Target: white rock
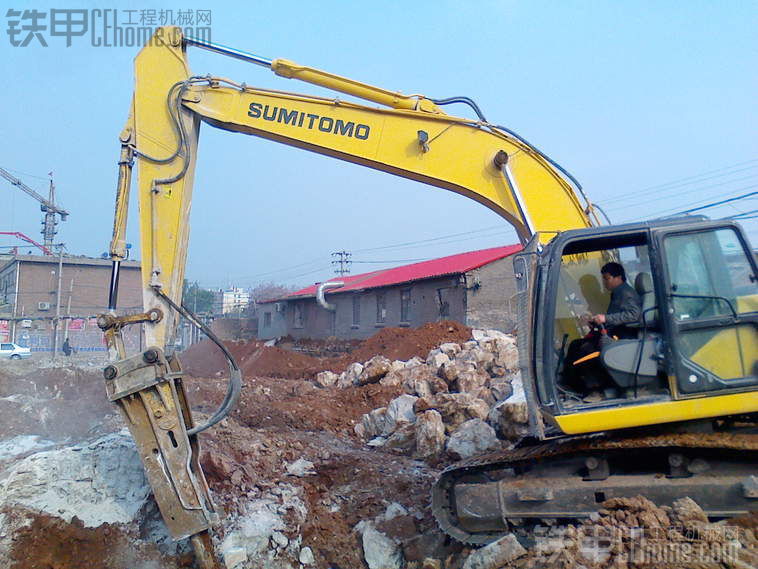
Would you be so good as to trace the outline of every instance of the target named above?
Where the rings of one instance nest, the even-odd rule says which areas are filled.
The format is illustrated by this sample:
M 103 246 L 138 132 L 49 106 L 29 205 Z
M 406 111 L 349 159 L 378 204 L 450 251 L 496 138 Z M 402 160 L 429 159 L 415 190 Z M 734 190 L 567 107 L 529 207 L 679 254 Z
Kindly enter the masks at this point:
M 513 534 L 509 534 L 492 543 L 474 552 L 466 559 L 462 569 L 496 569 L 526 554 L 526 550 L 521 545 Z
M 373 410 L 370 412 L 362 416 L 361 423 L 364 432 L 363 436 L 365 440 L 370 440 L 381 434 L 384 431 L 386 423 L 386 407 L 382 407 Z
M 439 382 L 437 376 L 432 372 L 431 368 L 425 365 L 415 367 L 406 369 L 395 373 L 401 378 L 403 389 L 406 393 L 423 397 L 427 397 L 439 389 L 436 385 Z
M 395 450 L 403 454 L 410 454 L 413 450 L 415 446 L 415 425 L 403 420 L 399 420 L 396 424 L 395 430 L 387 439 L 383 448 Z
M 484 330 L 472 329 L 472 338 L 476 341 L 478 342 L 487 339 L 487 335 L 485 331 Z
M 387 440 L 385 437 L 379 436 L 370 440 L 366 443 L 368 446 L 375 447 L 379 447 L 383 446 L 386 442 Z
M 510 382 L 513 389 L 513 395 L 495 405 L 488 414 L 488 423 L 494 427 L 501 437 L 513 441 L 517 441 L 528 434 L 528 410 L 522 382 L 520 377 L 517 377 Z
M 510 382 L 513 389 L 513 394 L 509 397 L 507 401 L 511 403 L 515 403 L 520 402 L 526 403 L 526 398 L 520 373 L 518 373 L 513 376 Z
M 245 548 L 241 547 L 234 547 L 223 552 L 224 563 L 227 569 L 232 569 L 246 562 L 248 557 Z
M 512 335 L 507 334 L 501 331 L 493 329 L 489 329 L 484 332 L 489 338 L 505 340 L 511 340 L 515 341 Z
M 461 347 L 458 343 L 447 342 L 449 343 L 444 343 L 439 346 L 439 350 L 443 353 L 447 355 L 451 360 L 461 351 Z
M 464 392 L 473 393 L 479 390 L 479 388 L 484 387 L 489 383 L 490 377 L 484 370 L 478 369 L 462 370 L 457 376 L 454 385 L 458 392 Z
M 398 422 L 404 420 L 409 423 L 415 423 L 415 415 L 413 407 L 415 402 L 418 398 L 407 394 L 403 394 L 390 402 L 387 408 L 385 419 L 385 425 L 383 431 L 383 435 L 390 435 L 395 429 Z
M 439 456 L 443 451 L 445 443 L 445 429 L 441 415 L 437 411 L 430 409 L 419 415 L 415 425 L 415 443 L 416 448 L 415 455 L 421 458 L 430 458 Z
M 409 378 L 405 385 L 412 396 L 413 395 L 425 398 L 430 398 L 433 393 L 432 389 L 428 381 L 420 377 Z
M 315 565 L 315 560 L 314 556 L 310 547 L 306 546 L 301 549 L 299 555 L 299 561 L 304 565 Z
M 131 523 L 142 508 L 151 491 L 133 441 L 129 435 L 123 431 L 102 437 L 92 443 L 35 453 L 16 462 L 3 475 L 3 479 L 0 483 L 0 507 L 12 504 L 18 504 L 34 510 L 41 511 L 69 522 L 76 515 L 86 527 L 97 527 L 104 523 Z
M 476 369 L 476 363 L 469 361 L 463 361 L 457 359 L 443 365 L 438 371 L 439 376 L 445 380 L 448 385 L 453 385 L 460 374 L 464 372 Z
M 342 389 L 353 386 L 352 379 L 346 371 L 340 374 L 336 383 L 336 387 Z
M 451 435 L 447 444 L 447 450 L 450 455 L 457 459 L 465 459 L 500 447 L 499 441 L 493 428 L 482 420 L 477 418 L 462 423 Z
M 495 360 L 495 356 L 492 351 L 479 347 L 463 350 L 456 359 L 455 361 L 470 362 L 479 367 L 486 369 L 491 368 L 494 364 Z
M 346 370 L 340 377 L 337 386 L 343 388 L 355 385 L 357 385 L 364 366 L 361 363 L 355 362 L 350 364 Z
M 401 360 L 394 360 L 390 365 L 390 372 L 397 371 L 406 367 L 406 362 L 405 362 Z
M 514 342 L 498 341 L 495 359 L 495 365 L 510 370 L 515 370 L 519 368 L 519 359 L 518 348 Z
M 379 384 L 383 386 L 397 386 L 402 384 L 404 377 L 403 372 L 406 368 L 404 367 L 399 370 L 395 369 L 390 370 L 386 375 L 379 380 Z
M 422 365 L 426 362 L 420 358 L 421 357 L 415 356 L 406 362 L 405 361 L 404 367 L 409 368 L 418 367 L 416 366 Z
M 499 381 L 495 381 L 491 382 L 490 389 L 493 396 L 497 402 L 503 401 L 508 398 L 514 393 L 514 389 L 510 382 L 503 380 Z
M 286 548 L 289 543 L 289 539 L 282 533 L 278 531 L 274 531 L 272 535 L 272 540 L 281 548 Z
M 363 531 L 362 540 L 365 561 L 370 569 L 401 569 L 403 565 L 403 556 L 399 545 L 393 540 L 377 530 L 372 523 L 368 523 Z
M 317 374 L 315 378 L 315 383 L 322 387 L 330 387 L 336 384 L 340 377 L 339 375 L 334 373 L 330 371 L 324 371 Z
M 383 513 L 376 517 L 375 520 L 378 523 L 388 521 L 398 517 L 409 515 L 407 509 L 397 502 L 392 502 L 386 509 Z
M 227 531 L 220 549 L 224 552 L 237 548 L 242 548 L 246 550 L 248 555 L 257 555 L 268 550 L 270 541 L 275 531 L 281 532 L 286 529 L 285 523 L 277 512 L 278 502 L 268 498 L 252 501 L 246 505 L 245 511 L 235 523 L 235 527 Z
M 487 403 L 467 393 L 439 393 L 435 395 L 433 407 L 440 413 L 446 426 L 446 431 L 451 431 L 467 420 L 476 418 L 483 419 L 487 418 L 490 409 Z
M 432 372 L 436 374 L 443 365 L 450 362 L 450 359 L 448 355 L 437 350 L 433 350 L 429 355 L 426 361 L 427 365 L 431 368 Z M 433 353 L 436 351 L 438 353 Z
M 300 458 L 293 462 L 286 465 L 286 470 L 287 474 L 292 476 L 303 477 L 310 475 L 314 475 L 317 473 L 313 470 L 314 464 L 310 461 L 304 458 Z
M 361 372 L 358 377 L 357 382 L 358 385 L 364 385 L 379 382 L 389 371 L 391 367 L 391 361 L 387 358 L 378 354 L 365 363 Z

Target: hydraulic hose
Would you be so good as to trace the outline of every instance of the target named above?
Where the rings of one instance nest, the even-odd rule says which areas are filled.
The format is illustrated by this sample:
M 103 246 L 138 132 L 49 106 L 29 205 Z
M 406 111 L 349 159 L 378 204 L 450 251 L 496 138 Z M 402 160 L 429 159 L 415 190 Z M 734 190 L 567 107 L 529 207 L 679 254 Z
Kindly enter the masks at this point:
M 193 427 L 187 431 L 188 435 L 195 435 L 213 426 L 225 418 L 236 406 L 240 398 L 242 385 L 241 371 L 233 356 L 219 338 L 187 308 L 174 302 L 159 287 L 152 287 L 156 294 L 169 304 L 172 308 L 178 312 L 210 338 L 223 352 L 229 366 L 230 376 L 225 398 L 219 407 L 205 424 Z

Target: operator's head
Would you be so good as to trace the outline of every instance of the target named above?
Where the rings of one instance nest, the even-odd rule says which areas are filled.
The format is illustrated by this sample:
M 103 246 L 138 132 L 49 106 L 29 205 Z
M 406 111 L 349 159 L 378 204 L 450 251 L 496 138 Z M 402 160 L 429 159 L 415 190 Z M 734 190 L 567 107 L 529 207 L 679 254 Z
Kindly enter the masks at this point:
M 601 274 L 605 288 L 610 291 L 612 291 L 626 281 L 626 276 L 624 268 L 621 264 L 614 262 L 608 262 L 601 269 Z

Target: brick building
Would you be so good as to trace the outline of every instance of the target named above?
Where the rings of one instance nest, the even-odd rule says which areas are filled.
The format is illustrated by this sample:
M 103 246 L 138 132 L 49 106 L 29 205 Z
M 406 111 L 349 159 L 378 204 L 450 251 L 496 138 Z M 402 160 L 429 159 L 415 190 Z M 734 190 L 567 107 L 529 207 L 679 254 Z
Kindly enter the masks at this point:
M 284 297 L 258 304 L 258 337 L 264 339 L 290 335 L 295 338 L 324 338 L 332 336 L 345 339 L 364 339 L 387 326 L 416 327 L 425 323 L 449 319 L 474 327 L 512 331 L 516 322 L 515 285 L 511 256 L 522 249 L 518 244 L 470 252 L 379 271 L 333 278 L 327 282 L 341 281 L 343 285 L 326 288 L 326 301 L 333 309 L 325 309 L 317 300 L 318 283 Z
M 95 322 L 96 316 L 107 309 L 111 264 L 110 260 L 76 257 L 63 257 L 60 279 L 58 275 L 59 258 L 52 256 L 17 255 L 0 264 L 0 341 L 12 341 L 30 347 L 34 351 L 50 351 L 53 337 L 53 325 L 57 311 L 57 302 L 60 297 L 60 320 L 58 335 L 59 348 L 67 334 L 75 348 L 81 351 L 104 351 L 102 334 Z M 140 312 L 142 308 L 140 265 L 137 261 L 124 261 L 121 266 L 119 286 L 119 313 Z M 139 326 L 125 328 L 125 340 L 129 348 L 139 349 Z

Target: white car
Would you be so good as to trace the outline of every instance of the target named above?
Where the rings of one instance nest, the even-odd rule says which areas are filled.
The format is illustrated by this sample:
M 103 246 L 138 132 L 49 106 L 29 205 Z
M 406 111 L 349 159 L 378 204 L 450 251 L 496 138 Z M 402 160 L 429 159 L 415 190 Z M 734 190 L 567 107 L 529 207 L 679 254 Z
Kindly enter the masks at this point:
M 28 358 L 31 356 L 31 352 L 30 348 L 22 347 L 14 343 L 0 343 L 0 358 L 8 358 L 16 360 L 24 358 Z

